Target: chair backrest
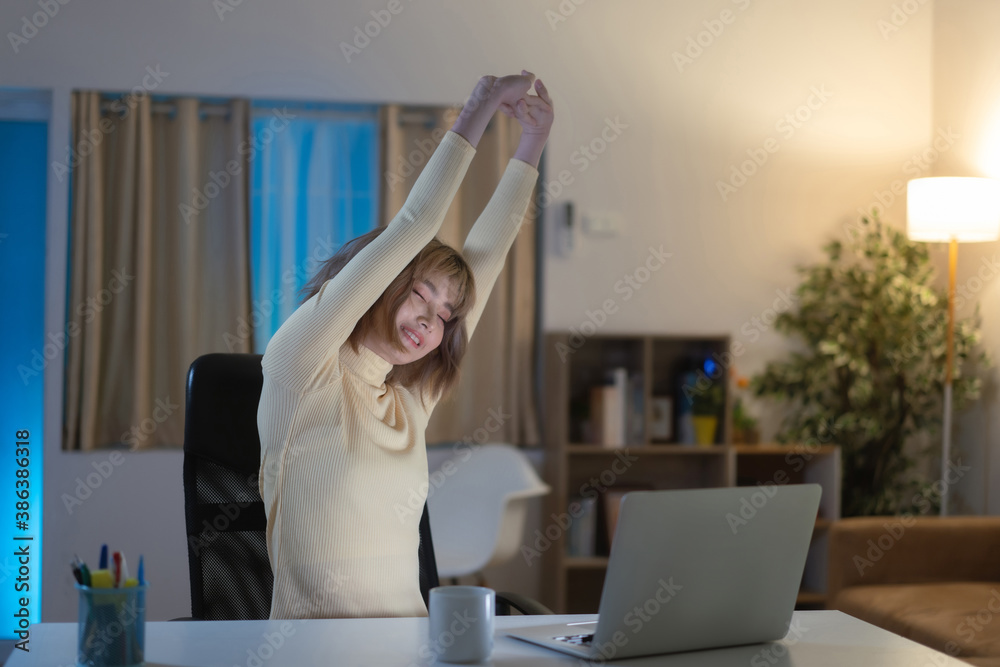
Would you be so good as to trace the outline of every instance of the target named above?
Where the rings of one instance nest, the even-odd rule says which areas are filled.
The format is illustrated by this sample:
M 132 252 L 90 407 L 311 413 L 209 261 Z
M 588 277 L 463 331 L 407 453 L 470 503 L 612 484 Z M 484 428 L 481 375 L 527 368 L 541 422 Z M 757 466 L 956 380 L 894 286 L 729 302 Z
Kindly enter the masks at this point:
M 273 578 L 266 547 L 266 516 L 257 485 L 260 462 L 260 444 L 257 426 L 257 412 L 263 381 L 260 355 L 219 353 L 200 356 L 190 367 L 187 383 L 183 475 L 192 612 L 193 618 L 209 620 L 248 620 L 269 618 Z M 426 504 L 420 525 L 420 589 L 427 604 L 430 589 L 439 583 Z
M 430 474 L 431 490 L 428 502 L 438 546 L 439 572 L 444 577 L 456 577 L 474 573 L 510 558 L 523 543 L 529 499 L 547 494 L 551 490 L 539 477 L 522 450 L 509 444 L 489 443 L 470 449 L 466 447 L 455 448 L 452 455 Z

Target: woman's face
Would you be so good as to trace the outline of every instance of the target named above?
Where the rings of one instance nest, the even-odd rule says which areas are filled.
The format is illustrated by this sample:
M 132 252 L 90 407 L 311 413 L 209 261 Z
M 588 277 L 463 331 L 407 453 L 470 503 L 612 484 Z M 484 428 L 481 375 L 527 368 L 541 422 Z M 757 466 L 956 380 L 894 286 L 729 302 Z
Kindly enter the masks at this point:
M 391 345 L 378 341 L 379 350 L 373 345 L 367 345 L 380 356 L 394 365 L 402 365 L 419 360 L 438 347 L 442 341 L 446 321 L 452 319 L 452 304 L 458 299 L 453 280 L 440 274 L 431 274 L 423 278 L 419 278 L 412 286 L 409 296 L 399 309 L 396 316 L 395 331 L 406 351 L 401 352 Z

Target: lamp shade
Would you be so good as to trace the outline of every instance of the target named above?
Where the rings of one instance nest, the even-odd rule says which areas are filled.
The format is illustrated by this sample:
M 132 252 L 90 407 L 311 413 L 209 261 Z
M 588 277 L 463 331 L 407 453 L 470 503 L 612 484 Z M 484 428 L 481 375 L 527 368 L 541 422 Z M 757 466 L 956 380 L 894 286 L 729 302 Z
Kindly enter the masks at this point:
M 972 242 L 993 241 L 1000 238 L 1000 180 L 968 177 L 930 177 L 910 180 L 907 187 L 907 230 L 910 240 L 930 242 L 946 242 L 954 239 L 960 242 Z

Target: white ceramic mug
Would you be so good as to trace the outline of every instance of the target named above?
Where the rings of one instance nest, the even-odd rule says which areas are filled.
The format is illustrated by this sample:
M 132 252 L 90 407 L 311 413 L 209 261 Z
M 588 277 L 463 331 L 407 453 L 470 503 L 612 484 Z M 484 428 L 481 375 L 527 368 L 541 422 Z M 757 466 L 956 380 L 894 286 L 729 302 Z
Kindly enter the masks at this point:
M 493 645 L 495 593 L 492 589 L 475 586 L 439 586 L 430 590 L 429 610 L 430 648 L 440 662 L 463 663 L 472 663 L 485 661 L 491 656 Z

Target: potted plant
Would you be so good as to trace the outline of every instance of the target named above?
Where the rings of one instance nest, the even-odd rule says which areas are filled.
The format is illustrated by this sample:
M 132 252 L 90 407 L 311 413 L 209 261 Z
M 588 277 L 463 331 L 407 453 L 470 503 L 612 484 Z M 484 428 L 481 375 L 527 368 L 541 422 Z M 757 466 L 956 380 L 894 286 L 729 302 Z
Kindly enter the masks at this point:
M 707 386 L 692 394 L 692 416 L 694 427 L 696 443 L 701 446 L 710 446 L 714 444 L 720 414 L 724 403 L 723 390 L 721 383 L 713 381 Z
M 774 397 L 789 407 L 778 441 L 838 444 L 842 455 L 842 516 L 890 514 L 919 510 L 932 511 L 940 504 L 932 481 L 915 472 L 916 461 L 935 455 L 934 446 L 911 454 L 908 440 L 916 434 L 940 435 L 946 350 L 947 294 L 935 287 L 927 244 L 911 242 L 903 233 L 880 223 L 876 211 L 851 230 L 847 245 L 835 240 L 825 245 L 826 261 L 798 269 L 803 279 L 796 291 L 795 309 L 780 314 L 775 323 L 777 330 L 796 337 L 801 344 L 784 360 L 772 362 L 751 383 L 756 395 Z M 977 306 L 975 317 L 955 322 L 953 399 L 956 409 L 979 397 L 980 383 L 975 370 L 990 363 L 986 355 L 975 348 L 979 339 Z
M 744 406 L 742 397 L 737 397 L 734 402 L 732 419 L 733 435 L 733 442 L 737 444 L 757 444 L 759 441 L 758 421 L 748 413 Z
M 743 401 L 743 393 L 750 385 L 750 378 L 736 374 L 735 367 L 731 367 L 730 372 L 735 379 L 735 383 L 732 422 L 733 432 L 731 441 L 735 444 L 757 444 L 759 440 L 758 420 L 747 411 Z

